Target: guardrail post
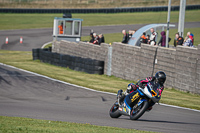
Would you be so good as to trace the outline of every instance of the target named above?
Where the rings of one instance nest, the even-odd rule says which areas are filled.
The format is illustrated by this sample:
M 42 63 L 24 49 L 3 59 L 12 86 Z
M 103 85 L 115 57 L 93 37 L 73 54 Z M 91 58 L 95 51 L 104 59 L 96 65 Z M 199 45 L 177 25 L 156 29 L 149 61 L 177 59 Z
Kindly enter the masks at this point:
M 107 75 L 110 76 L 111 76 L 111 73 L 112 69 L 111 71 L 112 63 L 112 46 L 109 46 L 108 49 L 108 56 L 107 69 Z

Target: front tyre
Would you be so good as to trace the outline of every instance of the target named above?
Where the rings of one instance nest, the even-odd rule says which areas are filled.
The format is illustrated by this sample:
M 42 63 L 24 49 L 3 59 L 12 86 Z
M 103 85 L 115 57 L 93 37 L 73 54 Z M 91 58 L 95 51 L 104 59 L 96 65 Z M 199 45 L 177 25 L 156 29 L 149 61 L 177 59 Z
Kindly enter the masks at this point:
M 132 120 L 136 120 L 140 118 L 144 113 L 149 106 L 149 105 L 148 101 L 145 101 L 143 102 L 138 106 L 134 108 L 133 106 L 133 108 L 130 115 L 130 119 Z
M 119 113 L 119 109 L 118 111 L 119 106 L 117 102 L 115 102 L 111 108 L 109 112 L 111 118 L 118 118 L 122 115 Z

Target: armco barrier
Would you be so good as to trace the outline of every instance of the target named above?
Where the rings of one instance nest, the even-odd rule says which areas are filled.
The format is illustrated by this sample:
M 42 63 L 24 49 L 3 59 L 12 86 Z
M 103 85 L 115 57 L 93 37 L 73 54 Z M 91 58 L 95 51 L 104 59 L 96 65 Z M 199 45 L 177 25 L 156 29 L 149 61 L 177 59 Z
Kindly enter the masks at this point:
M 83 58 L 75 56 L 68 55 L 51 52 L 49 49 L 32 49 L 33 60 L 37 60 L 38 59 L 45 63 L 47 63 L 58 66 L 64 67 L 68 67 L 73 70 L 85 72 L 91 74 L 104 74 L 104 61 L 101 61 L 93 59 L 87 58 Z
M 128 8 L 110 8 L 92 9 L 21 9 L 11 8 L 13 9 L 6 8 L 2 8 L 0 9 L 0 13 L 114 13 L 131 12 L 147 12 L 152 11 L 156 12 L 161 11 L 166 11 L 168 10 L 168 6 L 158 6 L 156 7 L 146 7 Z M 200 9 L 200 5 L 187 5 L 186 8 L 186 10 L 195 10 Z M 171 9 L 171 11 L 177 11 L 179 10 L 179 6 L 172 6 Z

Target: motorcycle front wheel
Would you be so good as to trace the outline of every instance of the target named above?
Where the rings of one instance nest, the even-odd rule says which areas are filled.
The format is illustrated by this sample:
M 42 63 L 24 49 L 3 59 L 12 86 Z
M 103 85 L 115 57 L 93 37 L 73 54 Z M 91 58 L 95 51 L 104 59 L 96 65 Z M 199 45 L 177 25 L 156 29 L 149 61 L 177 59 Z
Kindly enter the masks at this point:
M 119 106 L 117 102 L 115 102 L 111 108 L 109 112 L 111 118 L 118 118 L 122 115 L 119 113 L 119 109 L 118 111 Z
M 149 105 L 148 101 L 144 101 L 144 102 L 139 105 L 140 106 L 133 107 L 133 108 L 130 115 L 130 119 L 132 120 L 136 120 L 140 118 L 144 113 L 149 106 Z

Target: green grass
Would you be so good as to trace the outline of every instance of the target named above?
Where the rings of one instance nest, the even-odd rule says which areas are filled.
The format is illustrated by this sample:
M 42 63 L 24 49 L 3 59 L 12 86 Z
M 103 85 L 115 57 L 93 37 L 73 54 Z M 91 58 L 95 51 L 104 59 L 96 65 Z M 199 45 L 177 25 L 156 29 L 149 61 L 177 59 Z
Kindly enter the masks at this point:
M 104 34 L 105 39 L 105 43 L 109 43 L 107 44 L 114 42 L 121 42 L 123 37 L 122 33 L 112 33 L 108 34 Z M 185 37 L 188 31 L 189 31 L 194 34 L 194 45 L 197 46 L 198 46 L 199 43 L 200 45 L 200 37 L 199 39 L 200 33 L 200 28 L 185 28 L 184 31 L 184 35 Z M 172 43 L 174 43 L 175 33 L 179 32 L 178 31 L 178 29 L 170 29 L 169 34 L 169 38 L 170 36 L 171 40 L 169 44 L 171 45 L 175 45 Z M 90 40 L 90 36 L 82 36 L 81 39 L 83 41 L 88 41 Z M 158 34 L 160 34 L 160 31 L 158 31 Z
M 135 13 L 126 13 L 106 14 L 72 14 L 73 18 L 79 18 L 83 19 L 83 26 L 88 26 L 107 25 L 115 25 L 136 24 L 140 24 L 161 23 L 166 23 L 167 21 L 167 12 L 144 12 L 137 13 L 139 12 Z M 43 28 L 52 28 L 53 26 L 53 21 L 54 17 L 62 17 L 62 14 L 24 14 L 0 13 L 0 30 L 19 29 Z M 185 20 L 185 22 L 199 22 L 200 20 L 199 13 L 200 15 L 200 10 L 189 10 L 191 11 L 186 11 Z M 170 22 L 178 22 L 179 11 L 172 11 L 171 14 Z M 132 31 L 135 28 L 133 27 Z
M 88 123 L 82 124 L 65 122 L 57 121 L 42 120 L 26 118 L 14 117 L 0 116 L 0 133 L 17 133 L 21 132 L 32 133 L 81 133 L 91 133 L 89 132 L 96 133 L 106 133 L 104 132 L 111 133 L 120 133 L 124 132 L 129 133 L 135 132 L 133 133 L 149 133 L 151 132 L 144 131 L 140 131 L 132 129 L 128 129 L 112 127 L 102 126 L 98 126 L 92 125 Z
M 44 63 L 42 63 L 39 61 L 33 61 L 32 58 L 32 54 L 31 52 L 9 51 L 0 50 L 0 62 L 20 68 L 34 72 L 51 77 L 57 79 L 64 81 L 82 86 L 91 88 L 97 90 L 111 92 L 115 93 L 120 89 L 121 89 L 125 90 L 127 86 L 130 82 L 134 82 L 135 84 L 135 81 L 131 81 L 125 80 L 112 76 L 110 77 L 105 75 L 101 75 L 89 74 L 81 72 L 71 70 L 67 68 L 65 68 L 59 67 Z M 189 108 L 196 109 L 200 110 L 200 95 L 188 93 L 172 89 L 165 89 L 162 96 L 161 102 L 167 104 L 176 105 Z

